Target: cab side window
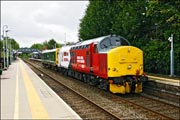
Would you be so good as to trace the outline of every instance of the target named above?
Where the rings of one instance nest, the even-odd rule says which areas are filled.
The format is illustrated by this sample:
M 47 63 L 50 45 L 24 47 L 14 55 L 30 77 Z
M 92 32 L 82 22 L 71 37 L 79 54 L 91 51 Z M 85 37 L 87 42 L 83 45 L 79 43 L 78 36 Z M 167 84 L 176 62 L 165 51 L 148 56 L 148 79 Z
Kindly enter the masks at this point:
M 98 53 L 97 43 L 96 45 L 95 43 L 94 48 L 94 53 Z

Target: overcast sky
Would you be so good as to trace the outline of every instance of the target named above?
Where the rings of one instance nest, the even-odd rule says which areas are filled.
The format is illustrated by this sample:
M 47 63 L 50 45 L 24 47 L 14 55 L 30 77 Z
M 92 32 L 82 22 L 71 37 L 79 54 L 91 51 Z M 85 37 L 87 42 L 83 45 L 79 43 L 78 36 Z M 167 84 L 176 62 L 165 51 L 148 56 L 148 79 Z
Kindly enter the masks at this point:
M 33 1 L 1 1 L 1 36 L 2 34 L 2 26 L 4 25 L 8 25 L 8 30 L 11 30 L 8 32 L 8 36 L 15 39 L 20 45 L 20 47 L 30 47 L 32 44 L 37 43 L 41 43 L 52 38 L 53 38 L 59 43 L 63 43 L 65 40 L 70 42 L 74 41 L 78 41 L 78 31 L 79 27 L 80 19 L 82 19 L 85 13 L 85 11 L 89 3 L 88 1 L 37 1 L 39 2 Z

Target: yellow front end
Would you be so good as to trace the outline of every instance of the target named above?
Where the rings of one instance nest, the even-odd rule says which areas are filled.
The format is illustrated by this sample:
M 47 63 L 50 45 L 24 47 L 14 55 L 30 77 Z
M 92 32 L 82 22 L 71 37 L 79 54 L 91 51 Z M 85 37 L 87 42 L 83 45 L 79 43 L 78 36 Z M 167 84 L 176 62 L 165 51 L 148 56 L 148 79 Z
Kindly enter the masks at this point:
M 58 60 L 59 48 L 57 48 L 55 54 L 55 59 L 56 63 L 55 61 L 57 67 L 58 65 Z
M 109 51 L 107 57 L 108 55 L 108 77 L 111 78 L 115 77 L 130 76 L 139 76 L 143 75 L 143 51 L 138 48 L 131 46 L 122 46 L 115 48 Z M 113 84 L 112 82 L 110 85 L 110 91 L 113 93 L 123 93 L 121 94 L 129 93 L 131 90 L 131 88 L 128 82 L 127 82 L 123 84 L 125 85 Z M 137 93 L 141 91 L 142 91 L 142 87 L 138 87 L 142 85 L 139 85 L 139 83 L 135 89 L 135 90 Z M 137 87 L 138 90 L 136 90 Z
M 124 82 L 126 83 L 122 85 L 118 84 L 112 84 L 108 85 L 111 87 L 109 88 L 112 93 L 122 93 L 120 94 L 130 93 L 131 89 L 128 82 Z

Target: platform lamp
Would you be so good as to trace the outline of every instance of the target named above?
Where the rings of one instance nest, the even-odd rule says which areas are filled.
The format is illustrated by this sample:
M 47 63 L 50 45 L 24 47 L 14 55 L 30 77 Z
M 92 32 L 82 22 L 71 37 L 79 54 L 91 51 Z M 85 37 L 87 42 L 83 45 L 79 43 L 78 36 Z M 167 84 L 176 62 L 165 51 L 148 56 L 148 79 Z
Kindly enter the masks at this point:
M 8 54 L 9 50 L 8 49 L 8 43 L 7 32 L 11 31 L 9 30 L 4 31 L 6 32 L 6 55 L 7 59 L 6 57 L 7 67 L 9 67 L 9 63 Z
M 173 34 L 170 35 L 172 36 L 167 39 L 171 42 L 170 58 L 170 76 L 173 77 L 174 75 L 174 56 L 173 43 Z
M 5 45 L 6 47 L 5 43 L 5 39 L 4 32 L 6 27 L 7 30 L 8 26 L 6 25 L 4 25 L 3 28 L 3 54 L 4 52 L 3 61 L 3 69 L 6 70 L 7 68 L 5 63 L 6 59 L 5 61 L 6 52 L 5 47 L 6 49 Z

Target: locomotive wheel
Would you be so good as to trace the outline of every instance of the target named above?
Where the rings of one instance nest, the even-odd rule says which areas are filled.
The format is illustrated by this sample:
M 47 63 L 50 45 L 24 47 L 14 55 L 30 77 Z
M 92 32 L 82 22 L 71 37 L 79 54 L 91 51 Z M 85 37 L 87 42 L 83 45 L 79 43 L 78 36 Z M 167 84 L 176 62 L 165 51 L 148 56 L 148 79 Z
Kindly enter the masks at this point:
M 99 81 L 98 88 L 105 90 L 109 90 L 109 84 L 107 80 L 103 79 L 100 78 Z

